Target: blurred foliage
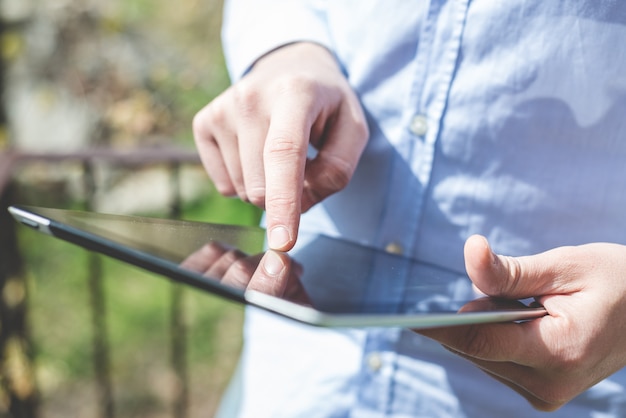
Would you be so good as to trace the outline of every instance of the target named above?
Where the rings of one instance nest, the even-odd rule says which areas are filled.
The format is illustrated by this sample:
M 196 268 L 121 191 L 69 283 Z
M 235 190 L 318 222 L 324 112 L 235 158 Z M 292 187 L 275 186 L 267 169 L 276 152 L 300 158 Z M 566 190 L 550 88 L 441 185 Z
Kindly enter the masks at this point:
M 27 133 L 34 132 L 36 149 L 65 150 L 69 146 L 62 128 L 85 118 L 85 129 L 77 130 L 81 146 L 135 147 L 168 144 L 192 146 L 191 120 L 196 112 L 229 85 L 219 40 L 222 6 L 220 0 L 1 0 L 11 27 L 0 38 L 0 54 L 8 65 L 7 104 L 11 125 L 0 133 L 0 149 L 10 142 L 16 148 L 28 143 Z M 28 318 L 34 342 L 37 383 L 41 394 L 41 412 L 44 417 L 96 416 L 98 411 L 93 379 L 92 330 L 86 250 L 20 227 L 19 244 L 26 263 L 26 296 L 29 302 Z M 169 311 L 172 284 L 164 279 L 105 257 L 103 264 L 116 417 L 171 417 L 171 400 L 176 389 L 170 365 Z M 184 321 L 188 331 L 188 364 L 191 386 L 189 416 L 211 416 L 237 359 L 241 341 L 242 307 L 192 289 L 184 290 Z M 66 166 L 49 168 L 31 167 L 38 175 L 19 179 L 21 203 L 78 208 L 83 202 L 70 199 L 73 171 Z M 210 192 L 184 204 L 183 218 L 213 222 L 245 224 L 259 223 L 259 210 Z M 20 347 L 12 347 L 16 367 L 20 368 Z M 70 112 L 54 112 L 65 103 Z M 155 209 L 152 215 L 165 217 L 165 211 Z M 36 124 L 44 124 L 38 132 L 31 129 Z
M 80 416 L 85 417 L 98 416 L 94 391 L 92 329 L 88 280 L 88 252 L 78 247 L 25 228 L 20 228 L 20 246 L 25 257 L 30 309 L 29 315 L 35 347 L 37 380 L 42 398 L 42 411 L 46 417 Z M 107 309 L 107 320 L 116 416 L 125 417 L 171 417 L 171 402 L 175 388 L 171 367 L 169 314 L 172 283 L 164 278 L 112 259 L 102 258 Z M 184 303 L 183 314 L 187 331 L 187 356 L 190 388 L 189 417 L 211 416 L 236 364 L 241 344 L 243 307 L 198 290 L 187 288 L 183 294 Z M 185 206 L 183 215 L 185 219 L 230 223 L 258 224 L 258 211 L 233 200 L 209 196 Z
M 53 114 L 64 105 L 80 108 L 84 115 L 73 112 L 69 119 L 60 123 L 75 124 L 82 116 L 89 126 L 87 132 L 79 131 L 84 146 L 101 145 L 125 147 L 176 142 L 187 144 L 191 142 L 191 120 L 196 111 L 222 91 L 229 84 L 219 40 L 222 2 L 217 0 L 182 0 L 175 2 L 160 0 L 110 0 L 106 1 L 74 0 L 2 0 L 9 4 L 22 4 L 13 26 L 3 34 L 0 44 L 3 59 L 9 66 L 8 97 L 16 104 L 9 107 L 13 125 L 15 146 L 19 147 L 28 140 L 24 124 L 37 124 L 46 120 L 37 114 Z M 49 147 L 63 147 L 64 138 L 55 138 L 52 130 L 51 137 Z M 23 109 L 19 105 L 24 96 L 31 97 Z

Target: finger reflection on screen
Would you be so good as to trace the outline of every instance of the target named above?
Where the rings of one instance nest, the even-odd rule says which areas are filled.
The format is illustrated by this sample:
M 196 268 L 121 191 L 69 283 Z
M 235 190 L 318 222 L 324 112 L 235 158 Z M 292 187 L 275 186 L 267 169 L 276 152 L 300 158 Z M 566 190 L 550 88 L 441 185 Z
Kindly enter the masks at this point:
M 185 259 L 180 265 L 181 267 L 201 274 L 205 276 L 219 281 L 220 283 L 240 289 L 259 291 L 273 296 L 282 297 L 301 304 L 309 304 L 300 279 L 303 273 L 302 265 L 298 263 L 285 253 L 269 250 L 264 253 L 249 255 L 239 250 L 218 242 L 213 241 L 204 245 Z

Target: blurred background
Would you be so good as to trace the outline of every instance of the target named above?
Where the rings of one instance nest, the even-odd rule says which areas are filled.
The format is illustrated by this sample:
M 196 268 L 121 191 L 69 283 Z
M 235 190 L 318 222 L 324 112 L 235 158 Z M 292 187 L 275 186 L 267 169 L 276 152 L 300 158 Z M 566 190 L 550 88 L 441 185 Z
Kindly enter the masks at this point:
M 260 212 L 235 200 L 222 198 L 213 190 L 195 152 L 191 130 L 192 115 L 229 85 L 219 41 L 222 1 L 211 0 L 0 0 L 0 204 L 0 417 L 211 417 L 237 360 L 241 344 L 241 307 L 86 251 L 19 226 L 8 215 L 5 208 L 13 203 L 196 220 L 234 224 L 257 224 Z

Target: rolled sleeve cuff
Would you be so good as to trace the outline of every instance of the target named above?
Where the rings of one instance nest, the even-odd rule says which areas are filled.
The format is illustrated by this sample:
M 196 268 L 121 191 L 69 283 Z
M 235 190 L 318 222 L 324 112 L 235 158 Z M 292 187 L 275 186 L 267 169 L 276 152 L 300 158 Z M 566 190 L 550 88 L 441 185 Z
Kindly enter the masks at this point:
M 228 2 L 225 6 L 222 36 L 227 67 L 232 81 L 238 80 L 249 70 L 256 60 L 271 51 L 285 45 L 297 42 L 313 42 L 330 49 L 330 37 L 328 33 L 324 8 L 316 0 L 306 5 L 292 0 L 278 1 L 250 1 L 240 0 Z

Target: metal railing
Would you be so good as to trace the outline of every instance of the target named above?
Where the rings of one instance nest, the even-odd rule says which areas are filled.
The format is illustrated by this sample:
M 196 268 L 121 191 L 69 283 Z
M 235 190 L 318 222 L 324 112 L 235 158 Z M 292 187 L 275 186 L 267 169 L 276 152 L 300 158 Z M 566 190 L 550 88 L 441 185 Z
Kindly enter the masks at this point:
M 16 225 L 5 209 L 13 202 L 18 191 L 14 176 L 20 167 L 36 164 L 50 164 L 56 167 L 61 163 L 78 165 L 82 170 L 85 210 L 92 210 L 97 187 L 93 168 L 97 164 L 106 164 L 116 168 L 136 168 L 160 165 L 168 170 L 170 181 L 167 213 L 173 219 L 181 216 L 180 171 L 184 165 L 199 165 L 200 161 L 195 151 L 167 148 L 128 150 L 97 149 L 66 153 L 55 153 L 5 152 L 0 154 L 0 297 L 0 386 L 9 417 L 35 417 L 39 415 L 39 396 L 34 377 L 33 344 L 27 324 L 28 304 L 27 298 L 10 298 L 6 296 L 17 289 L 26 289 L 22 256 L 19 252 Z M 98 417 L 111 418 L 116 414 L 110 368 L 110 347 L 107 328 L 106 295 L 104 291 L 101 257 L 90 253 L 86 263 L 90 303 L 92 334 L 92 359 L 97 397 Z M 169 329 L 170 335 L 170 366 L 174 376 L 176 389 L 171 406 L 171 415 L 175 417 L 188 417 L 189 380 L 186 357 L 187 349 L 185 325 L 183 319 L 183 302 L 181 286 L 172 283 L 170 293 Z M 15 366 L 16 357 L 20 364 Z

